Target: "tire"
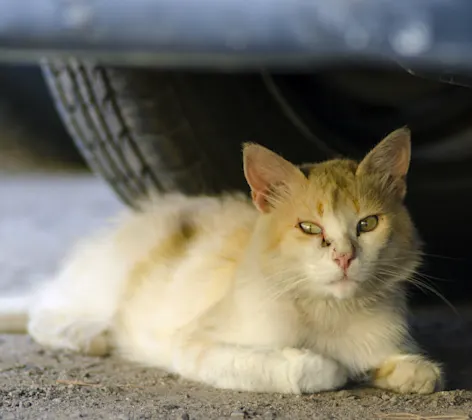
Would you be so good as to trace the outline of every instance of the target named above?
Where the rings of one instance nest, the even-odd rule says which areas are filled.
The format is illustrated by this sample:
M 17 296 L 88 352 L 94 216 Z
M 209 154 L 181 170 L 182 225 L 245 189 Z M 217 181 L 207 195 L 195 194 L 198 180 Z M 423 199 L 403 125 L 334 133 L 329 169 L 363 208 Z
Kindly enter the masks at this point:
M 181 191 L 188 194 L 213 193 L 229 190 L 246 189 L 241 166 L 241 142 L 255 141 L 278 151 L 288 158 L 298 161 L 309 155 L 309 161 L 326 157 L 320 148 L 297 131 L 270 94 L 258 75 L 205 74 L 139 69 L 107 68 L 74 60 L 43 63 L 43 72 L 59 112 L 70 134 L 89 165 L 109 183 L 125 203 L 134 206 L 138 198 L 150 191 Z

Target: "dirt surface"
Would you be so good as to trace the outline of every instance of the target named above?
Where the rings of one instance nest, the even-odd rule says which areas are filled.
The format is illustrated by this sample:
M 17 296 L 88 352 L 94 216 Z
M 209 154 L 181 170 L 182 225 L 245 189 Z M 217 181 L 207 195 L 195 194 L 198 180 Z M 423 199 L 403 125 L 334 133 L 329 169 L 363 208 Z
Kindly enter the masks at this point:
M 419 414 L 426 416 L 449 414 L 449 418 L 466 419 L 472 411 L 472 392 L 460 390 L 449 391 L 427 396 L 402 396 L 369 389 L 355 389 L 315 395 L 297 396 L 255 394 L 239 392 L 221 391 L 194 384 L 156 370 L 137 367 L 114 358 L 98 359 L 63 353 L 45 351 L 23 336 L 4 336 L 0 347 L 2 358 L 0 365 L 0 408 L 3 418 L 60 419 L 66 418 L 115 419 L 206 419 L 228 418 L 233 419 L 253 418 L 274 419 L 331 419 L 404 418 L 392 415 L 396 413 Z
M 458 308 L 458 315 L 444 305 L 416 309 L 413 321 L 416 333 L 426 349 L 447 366 L 448 391 L 426 396 L 403 396 L 362 387 L 355 387 L 337 392 L 298 396 L 220 391 L 185 381 L 157 370 L 139 367 L 113 357 L 102 359 L 44 350 L 24 336 L 0 336 L 0 419 L 216 419 L 220 418 L 239 419 L 251 418 L 272 419 L 417 419 L 425 418 L 466 419 L 472 414 L 472 330 L 472 310 L 464 306 Z M 0 176 L 0 292 L 4 295 L 25 290 L 29 284 L 39 282 L 53 273 L 61 258 L 75 239 L 101 225 L 105 219 L 114 214 L 121 206 L 102 183 L 90 176 L 62 175 Z

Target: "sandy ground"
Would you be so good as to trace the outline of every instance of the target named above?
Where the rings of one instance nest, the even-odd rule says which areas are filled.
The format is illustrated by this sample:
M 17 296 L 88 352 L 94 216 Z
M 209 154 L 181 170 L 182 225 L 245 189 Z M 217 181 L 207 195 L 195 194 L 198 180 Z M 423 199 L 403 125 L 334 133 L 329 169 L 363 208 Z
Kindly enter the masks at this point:
M 416 309 L 413 323 L 417 334 L 426 349 L 446 365 L 448 374 L 448 391 L 428 396 L 402 396 L 361 387 L 355 387 L 337 392 L 302 396 L 271 395 L 221 391 L 188 382 L 154 369 L 137 367 L 113 357 L 102 359 L 44 350 L 24 336 L 0 335 L 0 419 L 215 419 L 222 418 L 239 419 L 252 418 L 275 419 L 392 419 L 425 418 L 462 419 L 472 418 L 472 333 L 472 311 L 463 306 L 458 308 L 459 315 L 444 306 Z M 107 188 L 99 181 L 87 175 L 34 175 L 9 176 L 0 174 L 0 291 L 3 295 L 20 292 L 52 275 L 64 253 L 79 236 L 101 225 L 106 218 L 116 213 L 121 206 Z

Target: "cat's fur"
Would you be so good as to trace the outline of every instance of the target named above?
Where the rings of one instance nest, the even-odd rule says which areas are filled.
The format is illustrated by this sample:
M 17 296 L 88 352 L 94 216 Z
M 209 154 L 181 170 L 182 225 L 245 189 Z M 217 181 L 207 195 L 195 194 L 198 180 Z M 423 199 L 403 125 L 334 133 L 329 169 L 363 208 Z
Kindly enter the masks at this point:
M 239 195 L 192 198 L 177 194 L 162 196 L 147 202 L 141 212 L 131 212 L 118 221 L 116 229 L 87 240 L 76 249 L 57 278 L 41 288 L 27 303 L 28 331 L 36 341 L 46 346 L 101 355 L 113 349 L 127 359 L 146 365 L 159 367 L 217 387 L 264 392 L 303 393 L 334 389 L 343 386 L 348 378 L 368 374 L 375 386 L 405 393 L 430 393 L 441 386 L 441 369 L 419 353 L 407 331 L 404 284 L 419 265 L 419 243 L 413 224 L 402 201 L 406 192 L 405 180 L 410 160 L 410 135 L 408 129 L 400 129 L 389 135 L 359 164 L 350 160 L 334 160 L 298 168 L 262 146 L 250 144 L 244 146 L 244 171 L 252 192 L 253 203 Z M 25 314 L 4 304 L 0 327 L 20 326 Z M 379 224 L 373 231 L 357 234 L 358 220 L 370 215 L 378 215 Z M 323 227 L 323 234 L 309 235 L 300 231 L 299 222 L 314 222 Z M 351 264 L 344 272 L 339 259 Z

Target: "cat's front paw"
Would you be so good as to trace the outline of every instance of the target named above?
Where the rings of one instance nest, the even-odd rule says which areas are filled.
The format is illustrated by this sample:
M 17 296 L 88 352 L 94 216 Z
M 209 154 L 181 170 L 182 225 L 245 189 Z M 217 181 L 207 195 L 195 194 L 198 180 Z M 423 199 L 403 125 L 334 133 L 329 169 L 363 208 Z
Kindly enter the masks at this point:
M 439 366 L 433 362 L 417 355 L 398 355 L 387 359 L 380 367 L 375 370 L 373 380 L 374 385 L 380 388 L 386 389 L 401 393 L 411 393 L 426 394 L 441 390 L 443 386 L 442 372 Z
M 292 388 L 295 393 L 311 393 L 336 389 L 344 385 L 348 379 L 348 374 L 346 369 L 341 365 L 335 361 L 307 350 L 302 350 L 290 348 L 284 350 L 284 356 L 290 361 L 290 380 L 292 384 Z
M 85 322 L 78 316 L 50 311 L 36 311 L 30 318 L 28 325 L 28 332 L 35 341 L 43 346 L 55 349 L 69 350 L 86 354 L 92 356 L 105 356 L 110 352 L 107 334 L 101 330 L 100 326 L 92 323 Z

